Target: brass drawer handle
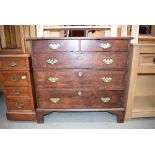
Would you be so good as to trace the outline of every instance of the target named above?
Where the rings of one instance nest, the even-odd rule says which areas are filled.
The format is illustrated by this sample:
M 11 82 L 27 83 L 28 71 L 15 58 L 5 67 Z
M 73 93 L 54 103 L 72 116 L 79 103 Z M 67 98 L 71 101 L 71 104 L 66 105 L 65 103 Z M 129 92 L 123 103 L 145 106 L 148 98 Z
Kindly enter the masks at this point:
M 60 98 L 50 98 L 50 102 L 55 103 L 56 103 L 60 101 Z
M 82 72 L 78 72 L 78 76 L 81 77 L 83 76 L 83 73 Z
M 48 80 L 49 82 L 54 83 L 58 81 L 58 78 L 56 77 L 49 77 Z
M 108 83 L 112 81 L 112 77 L 102 77 L 101 79 L 106 83 Z
M 52 65 L 58 62 L 58 60 L 56 59 L 49 59 L 48 58 L 47 63 Z
M 103 103 L 108 103 L 110 101 L 110 97 L 102 97 L 100 98 Z
M 14 89 L 12 91 L 13 94 L 18 95 L 20 94 L 22 90 L 18 88 Z
M 105 59 L 107 58 L 103 59 L 103 62 L 108 65 L 113 63 L 115 61 L 112 59 Z
M 18 109 L 22 109 L 24 106 L 24 104 L 18 104 L 17 102 L 16 106 Z
M 82 91 L 78 91 L 78 96 L 81 96 L 82 95 Z
M 154 57 L 152 63 L 155 64 L 155 59 Z
M 17 66 L 17 62 L 15 61 L 11 61 L 10 63 L 9 61 L 9 65 L 12 67 L 16 67 Z
M 16 75 L 15 75 L 11 77 L 11 81 L 15 81 L 13 82 L 18 81 L 19 81 L 20 77 Z
M 110 48 L 111 46 L 111 44 L 107 42 L 102 42 L 104 43 L 100 43 L 99 46 L 104 49 Z
M 49 48 L 53 49 L 57 49 L 61 47 L 60 44 L 56 43 L 51 43 L 50 45 L 49 43 Z

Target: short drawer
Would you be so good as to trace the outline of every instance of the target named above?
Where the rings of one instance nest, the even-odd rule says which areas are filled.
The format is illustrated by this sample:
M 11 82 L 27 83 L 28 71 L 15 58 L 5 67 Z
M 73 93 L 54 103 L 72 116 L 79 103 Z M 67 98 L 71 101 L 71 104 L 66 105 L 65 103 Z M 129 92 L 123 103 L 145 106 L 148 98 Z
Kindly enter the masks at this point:
M 80 90 L 66 90 L 48 91 L 49 90 L 40 91 L 40 90 L 36 93 L 38 93 L 39 99 L 38 97 L 39 108 L 45 108 L 62 109 L 70 109 L 93 108 L 112 108 L 121 107 L 122 103 L 123 91 L 111 91 L 93 90 L 82 90 L 78 89 Z
M 155 73 L 155 54 L 140 54 L 140 60 L 138 72 L 141 73 Z
M 31 98 L 21 98 L 10 97 L 6 98 L 7 102 L 6 102 L 8 110 L 8 111 L 17 110 L 34 110 L 33 102 Z
M 9 71 L 11 72 L 3 72 L 2 74 L 3 78 L 3 82 L 5 86 L 27 86 L 29 85 L 31 81 L 30 80 L 30 76 L 29 72 L 19 71 L 21 72 L 13 72 Z
M 94 40 L 81 40 L 81 51 L 114 51 L 127 52 L 128 50 L 128 45 L 129 41 L 127 40 L 109 40 L 111 39 L 105 40 L 98 39 Z
M 33 40 L 32 42 L 32 46 L 33 52 L 44 52 L 59 51 L 79 51 L 79 41 L 77 40 Z
M 143 45 L 141 46 L 140 47 L 140 53 L 155 53 L 155 45 Z
M 49 68 L 88 68 L 92 69 L 93 68 L 99 69 L 106 68 L 104 69 L 111 68 L 117 68 L 115 69 L 125 68 L 127 65 L 127 53 L 119 53 L 99 52 L 62 52 L 60 53 L 54 52 L 50 53 L 40 53 L 34 54 L 34 59 L 33 57 L 34 63 L 34 67 L 35 69 L 39 69 L 44 68 L 42 69 Z
M 92 88 L 111 89 L 124 89 L 125 83 L 125 72 L 123 71 L 104 71 L 82 70 L 77 70 L 73 69 L 75 70 L 56 70 L 44 72 L 42 71 L 38 72 L 40 71 L 35 72 L 35 74 L 36 86 L 39 88 Z
M 20 57 L 15 57 L 11 58 L 7 57 L 8 58 L 3 57 L 5 58 L 0 58 L 0 69 L 5 70 L 25 70 L 25 69 L 29 70 L 29 65 L 28 58 Z
M 22 97 L 31 97 L 32 96 L 31 89 L 32 88 L 26 87 L 6 87 L 4 88 L 5 96 L 10 97 L 16 97 L 14 96 L 19 97 L 19 96 Z

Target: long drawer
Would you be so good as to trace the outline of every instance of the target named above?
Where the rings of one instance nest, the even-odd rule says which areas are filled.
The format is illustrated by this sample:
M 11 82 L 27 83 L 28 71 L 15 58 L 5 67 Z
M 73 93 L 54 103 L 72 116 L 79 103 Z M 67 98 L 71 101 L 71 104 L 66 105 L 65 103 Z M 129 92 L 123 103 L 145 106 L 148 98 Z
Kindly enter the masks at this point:
M 35 72 L 35 74 L 36 86 L 39 88 L 92 88 L 111 89 L 123 89 L 125 86 L 125 72 L 123 71 L 108 71 L 98 70 L 100 71 L 93 70 L 95 71 L 89 70 L 75 69 L 73 70 L 55 70 L 43 72 L 44 71 L 39 71 Z
M 31 91 L 29 87 L 7 87 L 7 85 L 4 89 L 5 95 L 8 97 L 20 97 L 18 96 L 25 97 L 31 97 L 32 96 Z
M 106 52 L 50 52 L 47 53 L 38 53 L 34 55 L 34 68 L 39 69 L 44 68 L 92 68 L 90 69 L 95 68 L 99 69 L 106 68 L 104 69 L 112 68 L 116 69 L 125 68 L 127 64 L 126 65 L 127 60 L 127 56 L 125 52 L 121 53 L 112 52 L 114 53 Z
M 16 97 L 17 98 L 13 97 L 7 97 L 6 100 L 7 100 L 6 105 L 7 103 L 7 107 L 9 111 L 16 110 L 32 110 L 30 111 L 34 110 L 33 102 L 31 98 L 24 98 L 18 97 L 20 98 Z
M 33 43 L 33 47 L 32 45 L 33 52 L 42 52 L 40 51 L 44 52 L 59 51 L 79 51 L 79 41 L 77 40 L 34 40 Z
M 2 76 L 3 75 L 4 86 L 29 86 L 29 85 L 31 81 L 30 80 L 30 73 L 25 71 L 19 71 L 21 72 L 13 71 L 15 72 L 11 71 L 13 72 L 9 71 L 11 72 L 3 72 Z
M 56 109 L 58 108 L 62 109 L 69 108 L 78 108 L 76 109 L 85 108 L 108 108 L 113 107 L 111 108 L 120 107 L 122 104 L 123 91 L 111 91 L 93 90 L 51 90 L 39 90 L 38 92 L 37 90 L 38 96 L 38 100 L 39 108 L 43 108 L 45 109 L 52 108 Z
M 0 58 L 0 69 L 5 70 L 28 70 L 29 68 L 29 66 L 28 59 L 23 57 L 2 57 L 4 58 Z
M 81 40 L 81 51 L 114 51 L 127 52 L 128 50 L 128 40 L 109 40 L 111 39 L 105 40 L 100 39 L 98 40 Z

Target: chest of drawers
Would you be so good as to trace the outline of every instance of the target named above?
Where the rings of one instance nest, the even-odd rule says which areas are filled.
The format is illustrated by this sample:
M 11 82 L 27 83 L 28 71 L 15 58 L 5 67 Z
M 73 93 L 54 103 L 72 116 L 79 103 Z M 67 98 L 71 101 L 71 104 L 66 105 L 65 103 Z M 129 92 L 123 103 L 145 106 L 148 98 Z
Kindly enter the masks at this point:
M 0 55 L 0 72 L 2 76 L 5 100 L 6 105 L 8 110 L 6 114 L 8 120 L 18 120 L 25 121 L 36 120 L 36 104 L 34 95 L 33 90 L 33 84 L 31 70 L 30 59 L 30 55 L 24 54 L 14 54 L 10 55 L 4 54 L 6 55 Z
M 122 38 L 111 38 L 100 38 L 96 39 L 80 38 L 62 38 L 32 39 L 32 58 L 34 75 L 36 95 L 37 95 L 37 120 L 40 124 L 44 122 L 43 116 L 52 112 L 59 111 L 105 111 L 117 115 L 118 122 L 124 122 L 125 107 L 125 103 L 124 99 L 126 90 L 127 77 L 126 77 L 128 69 L 128 51 L 130 40 L 131 38 L 126 37 Z

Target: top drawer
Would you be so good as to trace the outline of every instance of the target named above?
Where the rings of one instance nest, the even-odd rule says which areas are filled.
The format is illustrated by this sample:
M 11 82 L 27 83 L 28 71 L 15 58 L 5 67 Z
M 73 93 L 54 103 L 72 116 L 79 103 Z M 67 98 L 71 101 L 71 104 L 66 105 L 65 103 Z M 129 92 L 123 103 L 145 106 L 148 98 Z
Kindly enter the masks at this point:
M 33 40 L 32 42 L 32 46 L 33 52 L 43 52 L 58 51 L 79 51 L 79 41 L 77 40 Z
M 2 57 L 4 58 L 0 58 L 0 69 L 3 70 L 28 70 L 29 68 L 29 63 L 28 58 L 20 57 Z
M 107 39 L 109 40 L 81 40 L 81 51 L 119 51 L 124 52 L 128 51 L 128 40 L 113 40 Z

